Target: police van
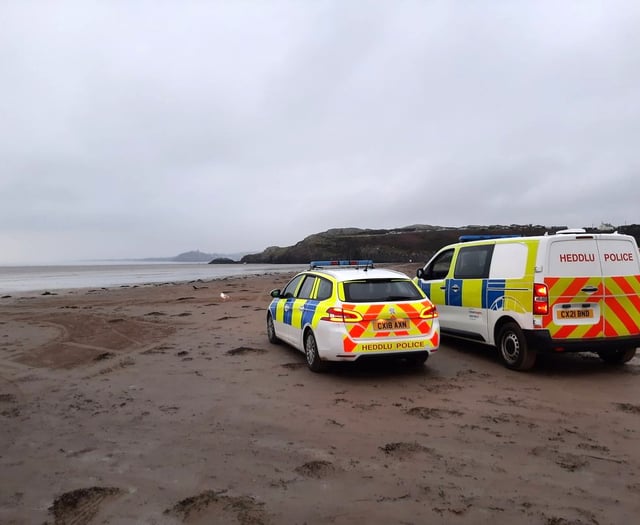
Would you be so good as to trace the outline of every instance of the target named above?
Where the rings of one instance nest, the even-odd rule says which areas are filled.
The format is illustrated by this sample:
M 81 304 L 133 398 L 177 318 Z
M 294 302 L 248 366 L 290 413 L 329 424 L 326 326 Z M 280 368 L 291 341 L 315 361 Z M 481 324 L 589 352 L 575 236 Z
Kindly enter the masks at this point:
M 633 358 L 640 343 L 640 259 L 637 245 L 633 237 L 616 233 L 588 233 L 582 229 L 569 229 L 549 235 L 529 237 L 505 236 L 468 236 L 459 238 L 461 242 L 447 246 L 438 251 L 424 267 L 417 270 L 416 282 L 438 308 L 441 333 L 496 346 L 506 367 L 517 370 L 527 370 L 534 366 L 537 352 L 595 352 L 607 363 L 623 364 Z

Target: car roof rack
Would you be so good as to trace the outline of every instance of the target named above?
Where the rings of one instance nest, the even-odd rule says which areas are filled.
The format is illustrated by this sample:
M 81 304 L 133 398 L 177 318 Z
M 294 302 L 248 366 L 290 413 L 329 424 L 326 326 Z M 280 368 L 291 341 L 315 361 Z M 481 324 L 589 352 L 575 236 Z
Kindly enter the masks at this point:
M 318 260 L 310 262 L 310 269 L 325 268 L 334 268 L 338 267 L 343 268 L 365 268 L 365 269 L 374 267 L 373 261 L 366 259 L 361 259 L 359 260 Z
M 507 238 L 513 238 L 520 237 L 520 235 L 514 234 L 489 234 L 485 235 L 463 235 L 458 238 L 459 242 L 468 242 L 473 241 L 494 239 Z

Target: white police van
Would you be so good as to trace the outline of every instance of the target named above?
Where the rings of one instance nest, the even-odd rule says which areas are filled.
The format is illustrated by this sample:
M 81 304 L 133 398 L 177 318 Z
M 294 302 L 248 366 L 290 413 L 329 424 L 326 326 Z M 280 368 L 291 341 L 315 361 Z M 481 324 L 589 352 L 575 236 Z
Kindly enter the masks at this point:
M 584 229 L 561 230 L 555 234 L 531 237 L 502 236 L 462 237 L 461 242 L 447 246 L 438 251 L 423 268 L 418 269 L 416 282 L 438 308 L 441 333 L 496 346 L 505 365 L 510 369 L 525 370 L 533 367 L 538 352 L 595 351 L 605 362 L 622 364 L 633 358 L 640 343 L 640 265 L 638 247 L 633 237 L 616 233 L 587 233 Z

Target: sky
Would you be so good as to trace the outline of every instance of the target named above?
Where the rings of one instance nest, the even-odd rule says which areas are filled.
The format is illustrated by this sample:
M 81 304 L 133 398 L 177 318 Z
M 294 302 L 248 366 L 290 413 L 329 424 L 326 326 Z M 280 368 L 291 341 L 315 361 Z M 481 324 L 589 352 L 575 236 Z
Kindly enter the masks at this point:
M 219 254 L 260 251 L 269 246 L 289 246 L 314 233 L 340 227 L 395 228 L 410 225 L 527 224 L 580 226 L 640 224 L 640 1 L 352 0 L 321 1 L 0 0 L 0 265 L 58 261 L 172 256 L 190 249 Z

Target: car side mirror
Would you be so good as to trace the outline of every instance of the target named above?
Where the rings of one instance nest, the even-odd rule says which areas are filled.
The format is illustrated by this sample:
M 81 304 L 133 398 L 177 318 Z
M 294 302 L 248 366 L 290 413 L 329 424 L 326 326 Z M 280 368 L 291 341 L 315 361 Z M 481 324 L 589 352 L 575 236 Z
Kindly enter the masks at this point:
M 270 296 L 274 298 L 278 298 L 281 297 L 281 290 L 279 289 L 275 289 L 270 292 Z
M 416 272 L 417 277 L 421 279 L 423 279 L 425 275 L 424 269 L 422 268 L 418 268 Z

